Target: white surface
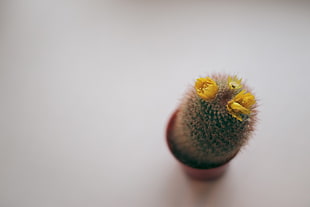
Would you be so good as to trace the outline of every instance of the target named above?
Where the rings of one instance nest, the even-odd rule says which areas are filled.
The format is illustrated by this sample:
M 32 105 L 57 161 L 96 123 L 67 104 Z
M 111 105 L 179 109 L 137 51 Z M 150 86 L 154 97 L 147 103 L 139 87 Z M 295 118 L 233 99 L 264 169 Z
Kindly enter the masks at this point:
M 0 2 L 0 151 L 0 207 L 6 207 L 93 206 L 146 206 L 150 207 L 191 206 L 253 207 L 260 206 L 305 207 L 310 205 L 309 126 L 310 120 L 309 73 L 310 57 L 310 4 L 292 3 L 242 3 L 190 1 L 186 3 L 177 2 L 135 1 L 94 1 L 14 1 Z M 223 72 L 236 73 L 247 79 L 249 85 L 253 87 L 260 100 L 260 121 L 255 135 L 248 145 L 234 160 L 226 177 L 214 183 L 201 183 L 187 180 L 179 169 L 177 163 L 169 153 L 164 141 L 164 132 L 167 120 L 187 87 L 199 76 L 212 72 Z

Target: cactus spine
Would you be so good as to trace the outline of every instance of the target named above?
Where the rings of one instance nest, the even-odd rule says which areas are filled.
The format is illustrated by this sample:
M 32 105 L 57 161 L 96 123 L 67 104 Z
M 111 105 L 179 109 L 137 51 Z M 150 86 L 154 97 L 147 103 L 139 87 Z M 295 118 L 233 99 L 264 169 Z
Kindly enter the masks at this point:
M 194 168 L 207 169 L 217 167 L 227 162 L 235 156 L 243 145 L 245 144 L 252 133 L 256 122 L 256 103 L 255 98 L 242 81 L 235 76 L 230 76 L 223 74 L 216 74 L 209 77 L 197 79 L 194 87 L 190 88 L 182 100 L 176 114 L 174 124 L 171 130 L 171 137 L 170 139 L 171 149 L 175 156 L 183 163 Z

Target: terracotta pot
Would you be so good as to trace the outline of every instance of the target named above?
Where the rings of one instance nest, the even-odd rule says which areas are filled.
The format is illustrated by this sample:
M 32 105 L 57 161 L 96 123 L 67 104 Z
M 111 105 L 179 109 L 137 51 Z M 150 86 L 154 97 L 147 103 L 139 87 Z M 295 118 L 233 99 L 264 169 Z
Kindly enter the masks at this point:
M 169 120 L 166 130 L 166 141 L 170 151 L 172 154 L 180 164 L 185 173 L 191 178 L 199 180 L 205 180 L 203 181 L 214 180 L 220 178 L 226 171 L 229 165 L 228 162 L 218 167 L 209 169 L 200 169 L 191 167 L 186 165 L 179 160 L 178 159 L 173 153 L 171 149 L 170 139 L 171 137 L 171 130 L 174 124 L 177 112 L 177 109 L 172 115 Z

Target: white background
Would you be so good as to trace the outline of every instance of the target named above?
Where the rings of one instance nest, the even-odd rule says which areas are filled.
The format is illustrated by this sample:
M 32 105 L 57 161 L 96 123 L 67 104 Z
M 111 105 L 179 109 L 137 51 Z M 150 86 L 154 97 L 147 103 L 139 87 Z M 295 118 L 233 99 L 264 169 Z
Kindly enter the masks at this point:
M 303 207 L 310 206 L 310 168 L 309 159 L 310 138 L 309 134 L 310 112 L 309 82 L 310 74 L 310 4 L 295 1 L 264 3 L 227 1 L 105 1 L 92 0 L 88 1 L 0 1 L 0 207 L 85 207 L 120 206 L 177 207 L 188 206 L 253 207 L 260 206 Z M 200 76 L 204 76 L 213 72 L 226 72 L 242 76 L 253 89 L 259 100 L 259 122 L 257 129 L 248 146 L 234 159 L 226 176 L 217 182 L 202 183 L 186 179 L 166 147 L 164 134 L 167 121 L 187 88 Z

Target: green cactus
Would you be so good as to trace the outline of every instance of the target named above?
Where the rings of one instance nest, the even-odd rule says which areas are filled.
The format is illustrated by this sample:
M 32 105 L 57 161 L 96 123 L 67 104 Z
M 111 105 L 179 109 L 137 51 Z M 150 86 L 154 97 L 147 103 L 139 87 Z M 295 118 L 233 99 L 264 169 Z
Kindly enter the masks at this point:
M 174 123 L 170 131 L 170 136 L 169 140 L 171 149 L 174 155 L 183 163 L 189 166 L 200 169 L 207 169 L 217 167 L 226 163 L 234 157 L 239 151 L 241 147 L 245 144 L 252 133 L 256 122 L 256 104 L 255 97 L 249 91 L 242 81 L 235 76 L 230 76 L 223 74 L 216 74 L 209 77 L 197 79 L 195 86 L 189 89 L 189 90 L 182 100 L 175 117 Z

